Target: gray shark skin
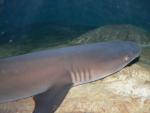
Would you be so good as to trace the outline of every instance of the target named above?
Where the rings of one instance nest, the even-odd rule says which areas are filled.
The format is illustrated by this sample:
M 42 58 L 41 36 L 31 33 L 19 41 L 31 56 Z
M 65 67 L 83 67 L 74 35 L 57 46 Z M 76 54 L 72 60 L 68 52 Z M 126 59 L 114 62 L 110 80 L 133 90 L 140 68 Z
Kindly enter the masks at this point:
M 116 72 L 120 70 L 140 55 L 141 50 L 139 46 L 133 42 L 127 41 L 111 41 L 113 42 L 108 42 L 87 44 L 75 46 L 43 51 L 30 53 L 28 54 L 10 57 L 0 59 L 0 103 L 8 102 L 16 100 L 33 96 L 35 100 L 35 108 L 33 113 L 53 113 L 56 109 L 54 106 L 60 103 L 63 99 L 71 87 L 90 82 L 103 78 Z

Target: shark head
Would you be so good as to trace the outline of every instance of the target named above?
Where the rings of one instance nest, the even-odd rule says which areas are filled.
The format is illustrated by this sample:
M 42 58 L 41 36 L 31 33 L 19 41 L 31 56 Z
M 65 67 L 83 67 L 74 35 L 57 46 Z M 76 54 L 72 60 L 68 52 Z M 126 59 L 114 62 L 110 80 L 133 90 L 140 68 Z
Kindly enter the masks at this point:
M 115 62 L 119 62 L 117 63 L 123 66 L 127 65 L 128 64 L 132 61 L 138 57 L 139 57 L 140 53 L 141 53 L 141 49 L 135 42 L 127 41 L 114 41 L 113 46 L 114 44 L 114 54 L 112 56 L 112 60 L 113 58 L 112 63 L 113 61 Z
M 119 41 L 115 41 L 104 43 L 97 43 L 91 46 L 90 50 L 87 51 L 87 53 L 84 53 L 83 57 L 79 59 L 78 57 L 79 66 L 78 64 L 78 69 L 80 69 L 80 71 L 76 70 L 74 75 L 75 76 L 79 75 L 78 76 L 80 77 L 75 77 L 79 79 L 77 80 L 75 80 L 75 85 L 79 85 L 84 83 L 91 82 L 97 80 L 98 80 L 114 73 L 122 69 L 123 68 L 139 56 L 141 52 L 141 48 L 134 42 L 128 41 L 121 41 L 117 40 Z M 80 74 L 83 73 L 85 74 Z

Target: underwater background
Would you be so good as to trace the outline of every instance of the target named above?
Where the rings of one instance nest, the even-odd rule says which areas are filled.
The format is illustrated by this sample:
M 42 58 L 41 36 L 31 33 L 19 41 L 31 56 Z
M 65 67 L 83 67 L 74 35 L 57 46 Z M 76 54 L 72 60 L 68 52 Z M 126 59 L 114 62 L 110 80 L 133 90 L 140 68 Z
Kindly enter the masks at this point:
M 56 48 L 94 42 L 116 40 L 128 40 L 135 41 L 142 49 L 140 57 L 137 62 L 132 65 L 130 65 L 114 75 L 98 81 L 72 88 L 71 90 L 61 105 L 55 113 L 119 113 L 150 113 L 150 0 L 0 0 L 0 58 L 10 56 L 18 55 L 40 50 Z M 33 113 L 34 107 L 35 106 L 32 96 L 31 98 L 23 99 L 8 103 L 0 104 L 0 113 Z
M 132 34 L 128 31 L 133 31 L 132 35 L 134 34 L 134 39 L 140 35 L 141 37 L 147 37 L 142 39 L 146 42 L 150 41 L 149 40 L 150 22 L 150 6 L 149 8 L 150 1 L 148 0 L 103 0 L 43 0 L 0 0 L 0 57 L 10 56 L 15 55 L 27 53 L 32 51 L 39 50 L 47 48 L 77 44 L 71 42 L 77 42 L 73 40 L 79 40 L 78 37 L 92 30 L 106 26 L 106 28 L 101 28 L 104 30 L 100 30 L 100 35 L 99 37 L 100 41 L 102 36 L 106 40 L 110 37 L 120 37 L 124 36 L 129 37 L 133 37 L 131 36 L 125 36 L 128 34 Z M 95 35 L 90 35 L 92 40 L 94 40 Z M 122 34 L 117 35 L 118 32 Z M 139 35 L 135 35 L 137 33 Z

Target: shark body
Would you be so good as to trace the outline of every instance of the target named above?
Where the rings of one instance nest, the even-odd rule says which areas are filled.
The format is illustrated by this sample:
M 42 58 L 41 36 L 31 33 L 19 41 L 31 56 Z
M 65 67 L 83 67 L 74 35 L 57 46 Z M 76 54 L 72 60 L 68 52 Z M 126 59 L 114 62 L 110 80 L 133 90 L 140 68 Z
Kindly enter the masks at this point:
M 113 42 L 108 42 L 88 44 L 62 48 L 52 50 L 48 50 L 37 52 L 30 53 L 28 54 L 10 57 L 0 59 L 0 103 L 3 103 L 13 101 L 24 98 L 34 96 L 36 106 L 33 112 L 36 113 L 51 113 L 55 111 L 54 105 L 58 103 L 58 101 L 62 101 L 64 97 L 72 86 L 76 86 L 82 84 L 94 81 L 103 78 L 116 72 L 120 70 L 128 64 L 133 60 L 139 56 L 140 52 L 140 48 L 134 42 L 126 41 L 111 41 Z

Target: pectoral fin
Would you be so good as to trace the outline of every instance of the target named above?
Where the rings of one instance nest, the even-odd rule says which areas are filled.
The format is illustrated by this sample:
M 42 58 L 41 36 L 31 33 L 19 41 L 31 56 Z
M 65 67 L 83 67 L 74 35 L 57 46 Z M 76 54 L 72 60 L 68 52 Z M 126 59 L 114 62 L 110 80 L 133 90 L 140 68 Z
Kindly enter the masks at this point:
M 54 86 L 45 92 L 38 95 L 34 96 L 35 104 L 35 108 L 33 113 L 53 113 L 59 106 L 68 92 L 71 87 L 71 85 L 62 85 L 58 84 L 60 85 Z

